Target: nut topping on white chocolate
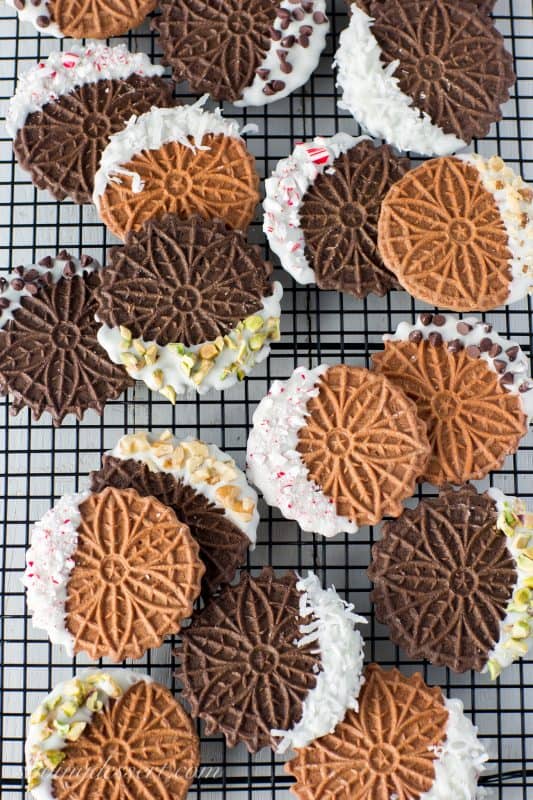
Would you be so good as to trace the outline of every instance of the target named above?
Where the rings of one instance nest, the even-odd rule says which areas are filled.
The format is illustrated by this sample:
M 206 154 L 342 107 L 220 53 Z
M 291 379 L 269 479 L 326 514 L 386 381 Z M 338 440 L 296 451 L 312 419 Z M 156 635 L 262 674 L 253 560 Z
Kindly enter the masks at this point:
M 499 381 L 506 390 L 519 395 L 524 411 L 530 422 L 533 417 L 533 381 L 530 376 L 530 361 L 518 344 L 504 338 L 493 330 L 493 326 L 474 317 L 466 317 L 462 319 L 450 314 L 424 312 L 418 316 L 416 323 L 400 322 L 394 334 L 385 334 L 382 340 L 419 342 L 423 339 L 436 346 L 444 344 L 451 350 L 456 352 L 464 348 L 470 357 L 483 359 L 491 370 L 499 375 Z

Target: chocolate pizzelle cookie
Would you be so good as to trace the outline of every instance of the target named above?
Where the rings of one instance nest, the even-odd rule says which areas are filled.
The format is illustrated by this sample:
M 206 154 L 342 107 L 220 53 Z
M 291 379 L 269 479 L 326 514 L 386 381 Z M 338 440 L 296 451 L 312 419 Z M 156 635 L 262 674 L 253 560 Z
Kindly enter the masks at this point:
M 513 510 L 516 501 L 493 490 L 480 495 L 473 486 L 466 485 L 455 491 L 449 487 L 442 490 L 437 499 L 422 500 L 415 509 L 405 510 L 399 519 L 384 523 L 381 540 L 372 547 L 372 562 L 367 573 L 375 585 L 371 595 L 377 620 L 388 625 L 392 641 L 404 648 L 411 659 L 425 659 L 458 672 L 490 669 L 493 678 L 515 658 L 527 650 L 533 638 L 531 592 L 527 585 L 527 567 L 533 568 L 533 561 L 524 553 L 533 541 L 533 515 L 525 515 L 523 507 L 516 514 Z M 501 530 L 507 524 L 510 531 Z
M 399 324 L 395 335 L 384 335 L 385 350 L 372 356 L 373 366 L 415 402 L 418 415 L 426 423 L 432 454 L 420 478 L 438 486 L 448 483 L 457 484 L 479 479 L 502 466 L 506 457 L 516 451 L 533 415 L 533 382 L 530 378 L 529 360 L 518 345 L 502 337 L 494 331 L 491 325 L 470 317 L 461 320 L 451 315 L 422 313 L 414 325 L 404 322 Z
M 26 770 L 29 794 L 37 800 L 84 800 L 90 796 L 104 800 L 123 798 L 142 800 L 148 796 L 162 800 L 184 800 L 199 764 L 199 742 L 191 720 L 180 704 L 167 689 L 144 674 L 124 669 L 115 669 L 111 674 L 100 670 L 84 670 L 71 679 L 57 684 L 30 716 L 26 742 Z
M 477 736 L 477 729 L 464 714 L 461 700 L 446 698 L 438 687 L 431 688 L 425 684 L 420 673 L 405 678 L 396 668 L 386 672 L 375 663 L 365 669 L 365 681 L 360 694 L 359 713 L 350 710 L 331 734 L 315 740 L 308 746 L 297 750 L 297 756 L 284 767 L 297 781 L 290 789 L 300 800 L 390 800 L 441 800 L 461 797 L 465 800 L 476 800 L 478 779 L 489 756 Z
M 279 256 L 282 266 L 300 283 L 316 283 L 321 289 L 334 289 L 350 293 L 361 298 L 372 292 L 382 296 L 388 289 L 399 286 L 395 276 L 385 267 L 377 246 L 377 229 L 382 201 L 388 190 L 408 169 L 409 161 L 395 156 L 387 145 L 376 146 L 366 137 L 354 138 L 342 132 L 330 138 L 317 137 L 311 142 L 297 144 L 291 156 L 279 162 L 270 178 L 266 179 L 265 215 L 263 227 L 273 251 Z
M 491 124 L 501 119 L 501 105 L 509 99 L 509 89 L 515 82 L 512 55 L 504 49 L 504 41 L 487 13 L 482 13 L 477 5 L 467 0 L 372 0 L 365 4 L 365 10 L 353 3 L 348 28 L 343 31 L 335 58 L 338 85 L 342 95 L 338 108 L 349 111 L 367 132 L 404 151 L 411 151 L 425 155 L 447 155 L 463 148 L 475 138 L 487 136 Z
M 363 524 L 377 524 L 385 515 L 400 516 L 403 500 L 413 494 L 416 479 L 425 468 L 430 451 L 425 425 L 418 417 L 413 403 L 392 383 L 365 369 L 343 365 L 330 366 L 323 364 L 313 370 L 297 367 L 288 381 L 275 381 L 255 411 L 247 448 L 248 477 L 262 492 L 267 503 L 279 508 L 286 518 L 296 520 L 303 530 L 317 532 L 329 537 L 341 531 L 353 533 Z
M 95 293 L 100 283 L 101 270 L 90 256 L 82 256 L 79 260 L 63 251 L 54 258 L 46 256 L 36 266 L 17 266 L 8 278 L 0 278 L 0 393 L 11 395 L 11 413 L 16 414 L 25 406 L 31 409 L 35 419 L 39 419 L 43 412 L 51 413 L 54 425 L 59 425 L 70 412 L 80 419 L 89 408 L 101 414 L 106 402 L 117 398 L 132 382 L 127 374 L 110 362 L 96 338 L 98 326 L 94 319 L 96 308 Z
M 187 80 L 196 93 L 207 93 L 217 100 L 228 100 L 239 106 L 260 106 L 286 96 L 305 83 L 316 67 L 325 44 L 328 25 L 325 0 L 218 0 L 214 3 L 209 0 L 163 0 L 160 4 L 161 15 L 153 21 L 153 27 L 160 32 L 165 62 L 170 65 L 177 81 Z
M 487 310 L 527 297 L 533 290 L 533 190 L 497 156 L 486 159 L 476 153 L 462 156 L 433 159 L 414 169 L 393 185 L 383 201 L 379 221 L 379 248 L 385 263 L 402 285 L 412 296 L 443 308 L 459 311 Z
M 21 167 L 30 173 L 33 182 L 39 189 L 48 189 L 59 201 L 67 196 L 78 203 L 91 203 L 95 177 L 103 151 L 111 135 L 121 130 L 132 116 L 146 113 L 153 106 L 174 106 L 173 82 L 162 78 L 163 67 L 152 65 L 146 54 L 131 54 L 123 44 L 112 48 L 95 41 L 85 46 L 74 45 L 69 52 L 55 52 L 33 67 L 18 80 L 15 94 L 9 103 L 6 121 L 7 130 L 14 140 L 14 152 Z
M 306 578 L 300 578 L 292 571 L 278 578 L 269 567 L 265 567 L 257 578 L 243 571 L 239 584 L 225 589 L 194 615 L 190 626 L 182 632 L 182 646 L 176 653 L 181 665 L 178 674 L 183 684 L 183 694 L 191 707 L 192 713 L 205 721 L 207 734 L 222 732 L 229 747 L 242 741 L 251 753 L 269 745 L 281 753 L 291 747 L 303 747 L 315 738 L 333 730 L 347 709 L 357 709 L 363 663 L 363 639 L 353 625 L 366 621 L 353 613 L 353 607 L 343 602 L 332 588 L 323 590 L 317 576 L 310 572 Z
M 187 526 L 178 520 L 173 510 L 152 497 L 142 497 L 132 489 L 107 488 L 98 493 L 85 492 L 64 496 L 34 525 L 23 581 L 27 589 L 27 600 L 35 627 L 46 630 L 52 643 L 62 644 L 70 655 L 85 651 L 93 661 L 105 656 L 114 661 L 141 657 L 147 649 L 159 646 L 167 634 L 179 632 L 182 621 L 191 615 L 193 603 L 200 591 L 200 583 L 205 569 L 198 555 L 199 549 Z
M 279 339 L 281 284 L 271 281 L 272 265 L 264 261 L 258 248 L 247 243 L 244 235 L 227 227 L 221 221 L 205 221 L 198 217 L 183 221 L 175 214 L 146 222 L 140 231 L 128 234 L 125 245 L 111 249 L 109 265 L 104 269 L 97 314 L 102 325 L 98 334 L 99 341 L 114 363 L 123 364 L 128 373 L 174 402 L 177 395 L 191 388 L 202 394 L 212 388 L 222 390 L 245 378 L 255 364 L 268 357 L 271 342 Z
M 40 34 L 45 33 L 59 38 L 68 37 L 75 39 L 105 39 L 115 36 L 119 36 L 140 25 L 148 14 L 154 9 L 157 0 L 92 0 L 90 6 L 78 0 L 7 0 L 7 4 L 16 10 L 21 21 L 30 22 Z
M 233 228 L 246 230 L 252 219 L 259 199 L 259 180 L 253 156 L 247 151 L 239 129 L 235 121 L 221 118 L 220 110 L 210 112 L 201 110 L 205 97 L 194 104 L 171 109 L 157 108 L 129 120 L 124 130 L 113 135 L 102 155 L 100 167 L 95 177 L 94 201 L 102 220 L 121 240 L 130 232 L 139 230 L 146 221 L 171 212 L 185 219 L 197 215 L 205 219 L 220 219 Z
M 247 483 L 244 475 L 231 458 L 214 445 L 190 438 L 178 442 L 168 430 L 158 436 L 144 431 L 122 436 L 113 449 L 104 455 L 102 469 L 91 473 L 91 490 L 96 493 L 109 486 L 121 489 L 132 488 L 142 496 L 151 496 L 172 508 L 180 522 L 188 526 L 193 537 L 199 544 L 199 555 L 206 568 L 203 580 L 204 594 L 211 593 L 221 584 L 231 582 L 240 566 L 245 562 L 248 549 L 254 547 L 259 519 L 256 493 Z

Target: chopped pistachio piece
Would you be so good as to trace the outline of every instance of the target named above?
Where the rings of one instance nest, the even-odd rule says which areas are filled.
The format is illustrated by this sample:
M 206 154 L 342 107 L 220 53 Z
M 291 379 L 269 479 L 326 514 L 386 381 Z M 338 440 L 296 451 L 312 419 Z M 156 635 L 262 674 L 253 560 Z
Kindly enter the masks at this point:
M 123 364 L 127 367 L 134 369 L 139 369 L 141 360 L 138 356 L 130 352 L 126 352 L 121 354 L 121 360 Z
M 122 325 L 119 326 L 119 331 L 122 338 L 131 342 L 132 338 L 132 334 L 131 330 L 126 327 Z
M 237 349 L 237 345 L 229 335 L 225 335 L 227 336 L 224 336 L 224 342 L 226 346 L 227 347 L 232 350 L 236 350 Z
M 199 369 L 192 374 L 192 379 L 195 385 L 199 385 L 204 379 L 214 365 L 213 361 L 206 360 L 201 362 Z
M 160 389 L 163 385 L 164 379 L 164 375 L 162 370 L 158 369 L 152 373 L 153 384 L 156 389 Z
M 211 343 L 206 343 L 200 347 L 199 351 L 199 355 L 201 359 L 209 360 L 213 359 L 218 355 L 218 351 L 216 345 Z
M 513 601 L 518 605 L 523 606 L 525 611 L 531 599 L 532 595 L 531 589 L 527 587 L 523 587 L 516 590 L 513 597 Z
M 176 399 L 176 393 L 174 389 L 171 385 L 168 385 L 160 389 L 160 393 L 170 401 L 174 406 Z
M 54 728 L 60 736 L 65 737 L 68 732 L 70 728 L 70 724 L 67 722 L 63 722 L 63 723 L 56 719 L 57 720 L 53 720 L 53 726 Z
M 108 695 L 113 698 L 118 698 L 123 694 L 123 690 L 118 683 L 112 676 L 107 676 L 106 683 L 110 685 L 110 690 L 106 690 Z
M 219 336 L 214 340 L 214 344 L 218 351 L 221 352 L 224 348 L 224 338 L 225 337 Z
M 134 348 L 139 355 L 145 355 L 146 351 L 146 349 L 140 339 L 135 339 L 132 343 L 133 348 Z
M 249 346 L 252 351 L 257 351 L 261 349 L 265 342 L 265 336 L 261 334 L 256 334 L 250 338 L 249 342 Z
M 63 761 L 67 754 L 60 750 L 43 750 L 42 753 L 42 760 L 44 764 L 50 771 L 54 771 L 59 764 Z
M 244 327 L 252 332 L 256 332 L 260 330 L 263 324 L 263 318 L 258 315 L 252 315 L 244 320 Z
M 236 375 L 239 381 L 243 381 L 245 377 L 246 374 L 244 370 L 240 368 L 238 368 L 236 372 Z
M 30 720 L 31 724 L 38 724 L 44 721 L 47 718 L 48 710 L 44 703 L 38 706 L 31 715 Z
M 531 631 L 530 627 L 527 621 L 523 620 L 519 620 L 512 626 L 512 635 L 513 639 L 525 639 L 530 635 Z
M 46 700 L 44 704 L 46 708 L 50 711 L 54 709 L 59 705 L 63 698 L 60 694 L 56 694 L 53 698 Z
M 77 741 L 80 737 L 86 727 L 87 723 L 82 721 L 78 721 L 71 724 L 65 736 L 67 741 Z
M 79 707 L 79 704 L 73 700 L 67 700 L 60 706 L 60 710 L 66 717 L 71 717 L 75 714 Z
M 527 576 L 524 581 L 524 585 L 528 588 L 533 590 L 533 576 Z
M 490 659 L 487 664 L 487 666 L 490 676 L 491 680 L 496 680 L 501 673 L 502 669 L 501 665 L 494 659 Z
M 30 792 L 41 784 L 41 770 L 35 767 L 31 770 L 27 785 L 27 788 Z
M 85 703 L 87 708 L 92 712 L 97 712 L 103 709 L 103 702 L 99 698 L 96 690 L 90 694 L 87 698 Z
M 150 365 L 154 364 L 158 360 L 159 356 L 157 345 L 153 344 L 146 350 L 145 356 L 145 360 L 146 364 Z

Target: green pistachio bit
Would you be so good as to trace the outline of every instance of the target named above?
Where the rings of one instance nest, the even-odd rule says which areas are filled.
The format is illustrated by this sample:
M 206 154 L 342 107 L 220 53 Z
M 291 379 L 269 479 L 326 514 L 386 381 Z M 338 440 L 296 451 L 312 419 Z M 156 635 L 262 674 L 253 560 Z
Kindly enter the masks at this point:
M 132 338 L 132 334 L 131 330 L 126 327 L 122 325 L 119 326 L 119 331 L 122 338 L 130 342 L 131 342 Z
M 160 388 L 160 393 L 174 405 L 176 400 L 176 393 L 174 389 L 171 385 L 167 385 L 161 389 Z
M 61 722 L 55 718 L 53 721 L 53 727 L 62 737 L 66 736 L 70 728 L 70 724 L 67 722 Z
M 214 344 L 218 351 L 219 352 L 221 352 L 224 348 L 224 337 L 220 336 L 219 336 L 214 340 Z
M 157 368 L 152 374 L 152 381 L 155 389 L 159 389 L 163 386 L 164 378 L 163 371 Z
M 526 572 L 530 575 L 533 575 L 533 560 L 523 553 L 518 556 L 517 563 L 519 568 Z
M 188 365 L 187 365 L 182 362 L 180 365 L 181 369 L 186 376 L 188 377 L 191 375 L 192 367 Z
M 140 363 L 140 358 L 134 354 L 129 352 L 121 353 L 121 360 L 123 364 L 127 367 L 134 369 L 139 369 Z
M 145 356 L 145 360 L 146 364 L 150 365 L 155 364 L 159 357 L 157 345 L 153 344 L 146 351 Z
M 256 332 L 260 330 L 262 326 L 264 321 L 262 317 L 258 315 L 254 315 L 247 317 L 244 321 L 244 327 L 248 330 L 253 331 L 251 332 Z
M 110 676 L 109 676 L 105 682 L 111 687 L 109 692 L 106 688 L 107 693 L 110 697 L 115 698 L 120 697 L 123 693 L 122 689 L 116 680 Z
M 190 368 L 191 368 L 195 365 L 197 358 L 196 360 L 196 355 L 192 353 L 188 353 L 183 356 L 182 361 L 182 365 L 184 365 Z
M 36 767 L 33 767 L 30 773 L 29 778 L 27 784 L 27 788 L 29 792 L 38 787 L 41 783 L 41 774 L 42 770 Z
M 265 336 L 261 334 L 256 334 L 250 338 L 249 343 L 250 350 L 255 351 L 260 350 L 263 346 L 265 342 Z
M 487 665 L 491 680 L 496 680 L 501 673 L 502 669 L 501 665 L 494 659 L 490 659 L 487 664 Z
M 229 335 L 225 335 L 224 338 L 224 343 L 228 348 L 232 350 L 236 350 L 237 349 L 237 345 Z
M 524 583 L 525 587 L 526 587 L 533 590 L 533 576 L 529 576 L 525 578 Z
M 38 734 L 37 739 L 37 741 L 41 742 L 44 741 L 50 737 L 54 731 L 49 725 L 45 725 Z
M 513 639 L 525 639 L 530 635 L 531 631 L 530 627 L 527 621 L 523 620 L 519 620 L 512 626 L 512 635 Z
M 120 350 L 123 351 L 127 351 L 131 345 L 131 340 L 121 339 L 120 346 Z
M 514 603 L 516 602 L 512 602 L 508 604 L 506 611 L 510 613 L 524 613 L 527 609 L 527 605 L 520 604 Z
M 97 691 L 93 691 L 88 697 L 86 701 L 86 707 L 92 712 L 97 712 L 103 709 L 103 702 L 99 699 Z
M 244 322 L 242 321 L 238 321 L 240 322 L 236 325 L 235 330 L 238 332 L 242 332 L 244 329 Z
M 146 351 L 146 349 L 142 343 L 140 339 L 135 339 L 132 344 L 134 348 L 139 355 L 145 355 Z
M 65 737 L 67 741 L 77 741 L 83 732 L 86 727 L 87 723 L 80 721 L 79 722 L 75 722 L 70 725 Z
M 280 319 L 277 317 L 269 317 L 266 323 L 266 331 L 268 338 L 274 341 L 278 341 L 280 338 Z
M 208 373 L 214 366 L 214 362 L 210 360 L 206 360 L 201 362 L 200 368 L 192 375 L 192 379 L 195 385 L 199 385 L 204 379 Z
M 38 706 L 31 715 L 30 720 L 30 724 L 38 724 L 46 720 L 48 712 L 48 708 L 47 708 L 44 703 Z
M 70 697 L 81 697 L 84 693 L 84 686 L 81 680 L 77 678 L 72 678 L 63 685 L 63 690 L 64 694 Z
M 245 377 L 246 374 L 244 370 L 240 368 L 238 368 L 236 372 L 237 377 L 238 381 L 243 381 Z
M 513 598 L 514 602 L 518 605 L 524 605 L 526 608 L 531 599 L 532 594 L 531 590 L 527 587 L 521 587 L 514 592 Z
M 57 694 L 52 698 L 47 699 L 44 704 L 46 708 L 50 711 L 54 710 L 60 703 L 63 699 L 60 694 Z
M 503 509 L 498 516 L 497 523 L 497 527 L 508 536 L 510 537 L 514 535 L 514 526 L 508 522 L 508 513 Z
M 526 642 L 518 639 L 513 638 L 506 641 L 503 646 L 507 649 L 509 649 L 518 656 L 522 656 L 528 654 L 528 646 Z
M 71 717 L 75 714 L 80 705 L 73 700 L 67 700 L 60 706 L 59 710 L 67 717 Z
M 525 551 L 527 553 L 529 546 L 530 542 L 530 538 L 529 534 L 517 535 L 514 541 L 514 545 L 517 549 Z
M 237 362 L 242 361 L 245 354 L 247 350 L 247 344 L 246 342 L 242 342 L 239 348 L 237 353 L 236 360 Z
M 66 756 L 66 753 L 60 750 L 44 750 L 42 753 L 42 759 L 45 766 L 47 768 L 51 771 L 54 771 L 59 764 L 63 761 Z
M 95 672 L 87 677 L 85 680 L 87 684 L 92 685 L 102 683 L 108 680 L 111 676 L 107 673 L 99 672 Z
M 169 343 L 167 346 L 168 350 L 176 355 L 182 355 L 185 351 L 185 349 L 183 345 L 178 343 Z

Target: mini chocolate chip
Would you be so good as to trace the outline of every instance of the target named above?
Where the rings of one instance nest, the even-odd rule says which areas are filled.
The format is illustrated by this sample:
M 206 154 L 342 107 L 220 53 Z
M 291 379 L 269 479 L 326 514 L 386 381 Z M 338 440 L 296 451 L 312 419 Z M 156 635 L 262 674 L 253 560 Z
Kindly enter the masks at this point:
M 414 343 L 418 343 L 423 340 L 422 332 L 418 330 L 414 330 L 410 334 L 409 333 L 408 340 Z
M 300 8 L 296 8 L 292 13 L 293 18 L 298 21 L 302 21 L 305 17 L 305 12 Z
M 58 253 L 58 258 L 64 260 L 70 260 L 71 257 L 69 252 L 64 249 L 63 249 Z
M 281 45 L 286 48 L 291 48 L 294 44 L 296 40 L 295 36 L 291 34 L 285 37 L 281 40 Z
M 270 96 L 274 95 L 275 93 L 274 89 L 271 87 L 270 83 L 266 83 L 262 90 L 262 91 L 265 95 Z
M 313 21 L 317 24 L 322 24 L 326 22 L 327 18 L 324 14 L 324 13 L 320 11 L 317 11 L 313 13 Z
M 261 68 L 256 69 L 256 73 L 262 80 L 266 80 L 269 76 L 270 75 L 270 71 L 269 69 Z
M 68 261 L 65 266 L 63 270 L 63 274 L 64 276 L 69 278 L 74 276 L 75 272 L 74 264 L 70 261 Z
M 299 33 L 302 34 L 306 36 L 311 36 L 313 32 L 313 30 L 312 26 L 307 25 L 303 25 L 299 27 Z
M 16 291 L 20 291 L 24 289 L 24 285 L 25 285 L 24 281 L 20 278 L 16 278 L 11 281 L 11 287 Z
M 38 264 L 46 268 L 51 268 L 53 265 L 53 260 L 50 256 L 46 256 L 39 261 Z
M 531 390 L 533 388 L 533 384 L 528 382 L 522 382 L 519 387 L 519 391 L 520 393 L 524 393 Z
M 0 276 L 0 290 L 4 290 L 7 285 L 7 283 L 8 283 L 6 278 L 2 276 L 1 278 Z
M 507 385 L 512 384 L 514 381 L 514 374 L 510 372 L 507 372 L 501 377 L 500 382 Z
M 29 282 L 30 283 L 26 283 L 25 288 L 32 296 L 36 295 L 38 291 L 38 287 L 35 283 Z
M 306 13 L 310 13 L 312 12 L 314 7 L 314 3 L 309 0 L 302 0 L 301 5 L 303 9 Z
M 280 80 L 274 80 L 270 82 L 270 84 L 274 93 L 280 92 L 284 89 L 286 85 L 284 81 Z
M 290 19 L 282 19 L 280 23 L 280 27 L 282 30 L 286 30 L 290 25 Z
M 487 323 L 484 327 L 485 332 L 489 333 L 492 332 L 493 328 L 493 327 L 491 324 Z
M 52 280 L 52 276 L 51 272 L 47 272 L 41 276 L 40 281 L 43 285 L 47 286 L 51 284 L 53 279 Z
M 280 60 L 284 60 L 287 56 L 288 55 L 288 51 L 279 49 L 281 50 L 277 50 L 276 53 L 278 57 Z
M 473 358 L 479 358 L 481 354 L 480 348 L 478 346 L 474 345 L 469 345 L 466 349 L 466 351 L 469 356 Z
M 291 64 L 290 63 L 286 61 L 282 61 L 280 65 L 280 67 L 281 71 L 285 74 L 287 74 L 291 73 L 293 68 Z
M 490 349 L 489 351 L 489 355 L 493 358 L 497 356 L 502 352 L 502 348 L 499 344 L 495 343 L 494 343 Z
M 491 339 L 487 337 L 485 337 L 480 341 L 479 346 L 480 350 L 482 353 L 490 351 L 493 343 Z
M 23 10 L 25 7 L 25 1 L 23 0 L 15 0 L 15 7 L 19 10 Z
M 304 35 L 300 35 L 298 41 L 301 47 L 306 48 L 308 47 L 310 42 L 309 37 Z
M 436 314 L 433 318 L 433 324 L 439 327 L 441 327 L 445 324 L 446 320 L 445 316 L 440 314 Z
M 23 276 L 25 271 L 25 267 L 22 265 L 15 267 L 14 272 L 18 275 L 22 277 Z
M 9 299 L 2 297 L 0 297 L 0 309 L 6 309 L 9 307 L 10 303 Z
M 423 312 L 425 313 L 420 314 L 420 320 L 423 325 L 426 326 L 430 325 L 433 319 L 433 314 L 427 312 Z
M 443 340 L 442 335 L 437 332 L 433 332 L 429 335 L 428 339 L 429 343 L 433 346 L 439 346 L 442 344 Z
M 493 363 L 496 370 L 500 374 L 504 372 L 506 368 L 506 362 L 502 360 L 498 359 L 495 359 Z
M 506 354 L 511 362 L 513 362 L 516 358 L 518 354 L 520 349 L 518 346 L 514 345 L 506 350 Z
M 32 282 L 39 278 L 40 275 L 39 271 L 34 268 L 27 270 L 24 275 L 25 282 L 26 281 Z
M 457 330 L 459 334 L 464 335 L 468 334 L 472 329 L 471 325 L 463 321 L 461 321 L 457 323 Z
M 281 8 L 277 8 L 275 13 L 277 14 L 275 15 L 281 19 L 286 19 L 290 18 L 290 16 L 291 12 L 286 9 Z
M 462 342 L 458 339 L 455 339 L 448 342 L 448 350 L 454 353 L 460 352 L 463 348 L 464 346 Z
M 271 39 L 275 41 L 279 41 L 282 37 L 282 34 L 280 30 L 274 28 L 270 28 L 270 35 Z
M 50 22 L 50 21 L 49 17 L 42 15 L 38 16 L 36 20 L 36 24 L 40 27 L 45 28 L 49 26 Z
M 86 267 L 92 263 L 93 262 L 93 258 L 91 256 L 83 254 L 80 259 L 80 263 L 82 267 Z

